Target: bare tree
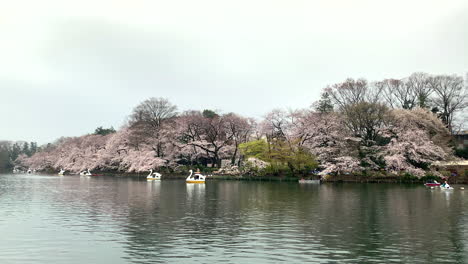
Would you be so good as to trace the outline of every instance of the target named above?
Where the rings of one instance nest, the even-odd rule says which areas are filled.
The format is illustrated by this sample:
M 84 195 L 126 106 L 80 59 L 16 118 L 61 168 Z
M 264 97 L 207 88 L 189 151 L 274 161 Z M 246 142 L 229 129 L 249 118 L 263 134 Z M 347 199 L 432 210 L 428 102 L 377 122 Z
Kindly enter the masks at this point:
M 233 113 L 230 113 L 224 116 L 227 128 L 228 133 L 232 135 L 232 142 L 234 149 L 231 159 L 231 164 L 234 165 L 237 157 L 239 154 L 238 148 L 239 144 L 246 142 L 250 139 L 250 136 L 255 126 L 255 121 L 252 119 L 242 117 Z M 240 158 L 239 161 L 240 163 Z
M 392 106 L 394 108 L 413 109 L 417 104 L 417 98 L 416 93 L 412 85 L 409 85 L 407 81 L 394 79 L 388 79 L 384 81 L 386 85 L 385 88 L 385 93 L 388 94 L 387 98 L 392 98 L 394 103 Z
M 130 123 L 143 122 L 148 124 L 154 128 L 159 128 L 163 120 L 171 118 L 177 115 L 177 107 L 171 103 L 165 98 L 153 98 L 155 97 L 147 99 L 134 108 L 132 113 L 130 117 Z
M 394 108 L 412 109 L 417 106 L 423 108 L 428 107 L 429 99 L 432 92 L 432 89 L 428 82 L 429 75 L 421 72 L 417 72 L 406 78 L 402 79 L 386 79 L 380 82 L 376 82 L 374 86 L 381 90 L 386 102 L 389 107 Z
M 383 125 L 388 111 L 387 106 L 381 103 L 382 96 L 394 100 L 395 98 L 399 99 L 390 89 L 395 88 L 399 88 L 403 91 L 404 85 L 398 80 L 386 80 L 383 82 L 375 83 L 370 87 L 365 79 L 353 80 L 355 79 L 348 79 L 344 82 L 326 87 L 325 92 L 329 93 L 333 103 L 338 106 L 339 111 L 344 115 L 347 128 L 351 130 L 355 136 L 361 138 L 366 145 L 372 145 L 377 138 L 380 131 L 379 130 Z M 397 103 L 392 101 L 393 104 Z
M 133 109 L 133 111 L 129 119 L 129 125 L 132 132 L 130 137 L 131 141 L 136 148 L 138 148 L 139 144 L 144 143 L 151 145 L 157 156 L 160 157 L 164 156 L 162 140 L 163 129 L 165 124 L 164 123 L 177 115 L 177 107 L 164 98 L 149 98 L 141 103 Z
M 464 81 L 462 77 L 457 75 L 437 75 L 429 78 L 428 83 L 434 92 L 434 103 L 437 108 L 439 112 L 440 117 L 451 133 L 455 132 L 453 124 L 454 116 L 459 112 L 463 111 L 468 105 L 468 87 L 464 85 Z
M 329 94 L 334 104 L 340 108 L 365 101 L 369 89 L 367 80 L 363 79 L 353 80 L 355 79 L 347 78 L 344 82 L 331 85 L 325 88 L 325 92 Z
M 388 119 L 388 107 L 382 104 L 374 103 L 363 102 L 356 104 L 347 106 L 345 113 L 345 123 L 348 128 L 353 132 L 355 136 L 361 138 L 365 145 L 373 145 L 377 139 L 380 133 L 381 128 L 384 126 Z
M 420 72 L 416 72 L 411 75 L 407 79 L 405 83 L 407 87 L 411 92 L 415 98 L 414 102 L 415 101 L 419 107 L 423 108 L 427 108 L 429 103 L 429 97 L 433 91 L 432 87 L 428 84 L 430 78 L 428 74 Z M 412 109 L 410 108 L 404 108 L 407 109 Z
M 414 106 L 414 95 L 411 90 L 407 89 L 408 88 L 402 80 L 396 79 L 386 79 L 375 83 L 374 86 L 379 88 L 382 92 L 382 94 L 388 106 L 392 108 L 402 108 L 409 109 Z

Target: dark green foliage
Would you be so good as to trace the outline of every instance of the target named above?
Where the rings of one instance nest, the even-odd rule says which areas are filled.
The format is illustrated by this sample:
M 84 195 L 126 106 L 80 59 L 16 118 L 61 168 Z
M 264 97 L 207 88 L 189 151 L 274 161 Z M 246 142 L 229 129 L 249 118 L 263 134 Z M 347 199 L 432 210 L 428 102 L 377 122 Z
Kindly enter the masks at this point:
M 334 111 L 333 103 L 332 102 L 330 96 L 330 94 L 326 92 L 323 92 L 321 95 L 321 99 L 317 102 L 316 103 L 315 108 L 317 112 L 324 113 L 329 113 Z
M 399 179 L 403 182 L 416 182 L 421 180 L 417 177 L 411 174 L 412 173 L 405 172 L 403 176 Z
M 14 160 L 19 156 L 22 151 L 21 152 L 21 147 L 18 143 L 14 143 L 9 152 L 11 153 L 9 154 L 12 160 Z
M 206 109 L 202 112 L 203 117 L 208 118 L 214 118 L 219 116 L 215 111 Z
M 20 155 L 24 155 L 31 156 L 38 151 L 37 143 L 33 142 L 27 143 L 29 142 L 20 143 L 18 142 L 14 143 L 7 141 L 0 141 L 0 171 L 7 171 L 13 169 L 13 163 Z
M 460 149 L 456 149 L 455 151 L 455 155 L 461 158 L 468 159 L 468 147 L 465 146 L 464 148 Z
M 11 166 L 10 154 L 8 146 L 8 142 L 0 142 L 0 171 L 3 171 L 8 170 Z
M 29 157 L 30 156 L 37 152 L 38 149 L 37 144 L 36 142 L 31 142 L 30 145 L 30 153 Z
M 101 126 L 97 128 L 96 127 L 94 134 L 97 135 L 106 135 L 111 134 L 116 132 L 116 130 L 112 127 L 108 128 L 104 128 Z
M 23 153 L 29 156 L 30 156 L 30 152 L 29 145 L 26 141 L 23 145 L 22 152 Z
M 439 182 L 442 182 L 442 179 L 438 176 L 434 175 L 431 173 L 427 173 L 425 176 L 420 178 L 421 182 L 427 182 L 435 180 Z

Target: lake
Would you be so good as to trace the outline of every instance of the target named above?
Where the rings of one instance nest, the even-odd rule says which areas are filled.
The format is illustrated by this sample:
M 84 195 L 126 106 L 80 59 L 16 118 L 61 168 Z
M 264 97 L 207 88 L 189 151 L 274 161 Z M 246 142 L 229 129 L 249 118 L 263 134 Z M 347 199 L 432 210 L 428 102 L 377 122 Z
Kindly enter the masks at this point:
M 103 176 L 88 178 L 77 176 L 15 175 L 2 174 L 0 178 L 0 263 L 232 263 L 275 263 L 285 261 L 289 263 L 368 263 L 372 262 L 397 263 L 468 263 L 468 190 L 460 190 L 458 185 L 453 191 L 432 190 L 420 185 L 378 184 L 301 184 L 290 182 L 229 181 L 211 180 L 204 184 L 187 184 L 181 180 L 163 180 L 159 182 L 148 182 L 143 179 Z

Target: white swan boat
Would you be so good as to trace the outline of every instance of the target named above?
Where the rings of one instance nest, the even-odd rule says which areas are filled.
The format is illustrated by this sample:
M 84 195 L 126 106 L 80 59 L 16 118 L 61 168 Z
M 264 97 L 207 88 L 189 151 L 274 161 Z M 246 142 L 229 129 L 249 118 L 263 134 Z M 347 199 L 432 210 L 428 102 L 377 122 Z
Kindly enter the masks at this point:
M 156 180 L 160 180 L 162 175 L 161 174 L 157 172 L 153 172 L 153 171 L 151 168 L 149 175 L 147 176 L 147 180 L 150 181 Z
M 442 190 L 453 190 L 454 188 L 450 186 L 446 185 L 446 186 L 441 185 L 440 188 Z
M 62 168 L 58 174 L 59 176 L 63 176 L 65 172 L 66 171 Z
M 86 171 L 84 171 L 80 172 L 80 176 L 89 176 L 87 177 L 92 176 L 92 174 L 88 168 Z
M 189 170 L 190 174 L 186 179 L 186 183 L 205 183 L 206 176 L 203 175 L 199 172 L 197 171 L 194 175 L 192 170 Z

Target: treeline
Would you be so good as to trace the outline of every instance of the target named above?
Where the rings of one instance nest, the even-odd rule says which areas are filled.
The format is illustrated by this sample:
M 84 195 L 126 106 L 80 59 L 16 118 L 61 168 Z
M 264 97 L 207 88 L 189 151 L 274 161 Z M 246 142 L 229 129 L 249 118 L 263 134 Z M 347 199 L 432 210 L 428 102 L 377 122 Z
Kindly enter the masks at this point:
M 318 168 L 322 174 L 363 174 L 379 172 L 399 175 L 405 173 L 421 176 L 428 172 L 435 161 L 451 159 L 453 155 L 450 133 L 454 132 L 459 125 L 456 118 L 467 106 L 467 88 L 462 77 L 455 75 L 433 75 L 422 73 L 415 73 L 406 78 L 369 82 L 364 79 L 350 79 L 324 88 L 320 99 L 309 108 L 288 111 L 276 109 L 265 115 L 264 120 L 256 120 L 231 113 L 220 113 L 211 110 L 178 112 L 177 107 L 164 98 L 151 98 L 137 105 L 129 116 L 127 123 L 119 130 L 98 128 L 94 134 L 70 138 L 62 138 L 30 157 L 20 156 L 16 161 L 18 165 L 41 170 L 62 168 L 75 172 L 87 169 L 98 170 L 136 172 L 145 171 L 150 169 L 185 170 L 187 166 L 214 167 L 219 168 L 222 164 L 241 167 L 244 172 L 281 175 L 285 174 L 304 175 Z
M 435 75 L 419 72 L 413 74 L 408 77 L 400 79 L 387 79 L 370 83 L 364 79 L 348 79 L 344 82 L 331 85 L 324 89 L 322 96 L 322 102 L 326 102 L 330 98 L 335 106 L 339 110 L 346 110 L 346 106 L 365 102 L 381 104 L 391 109 L 412 109 L 417 107 L 427 109 L 436 114 L 446 126 L 452 134 L 462 127 L 466 117 L 462 115 L 464 110 L 468 105 L 468 87 L 467 89 L 468 73 L 465 81 L 462 76 L 456 75 Z
M 97 128 L 94 134 L 77 137 L 59 139 L 41 152 L 31 157 L 20 157 L 17 161 L 17 165 L 40 170 L 56 170 L 60 168 L 75 172 L 87 169 L 114 171 L 138 172 L 163 167 L 173 170 L 181 166 L 207 166 L 220 167 L 222 159 L 228 159 L 234 163 L 239 162 L 241 154 L 238 150 L 238 144 L 249 141 L 254 132 L 256 123 L 252 119 L 242 117 L 233 113 L 221 114 L 211 110 L 177 112 L 177 107 L 164 98 L 150 98 L 135 107 L 129 117 L 127 124 L 117 131 L 108 133 L 100 133 L 107 129 Z
M 12 169 L 14 162 L 20 155 L 24 155 L 28 157 L 32 156 L 34 154 L 38 151 L 41 151 L 38 147 L 36 142 L 18 142 L 4 141 L 0 141 L 0 171 L 8 171 Z

